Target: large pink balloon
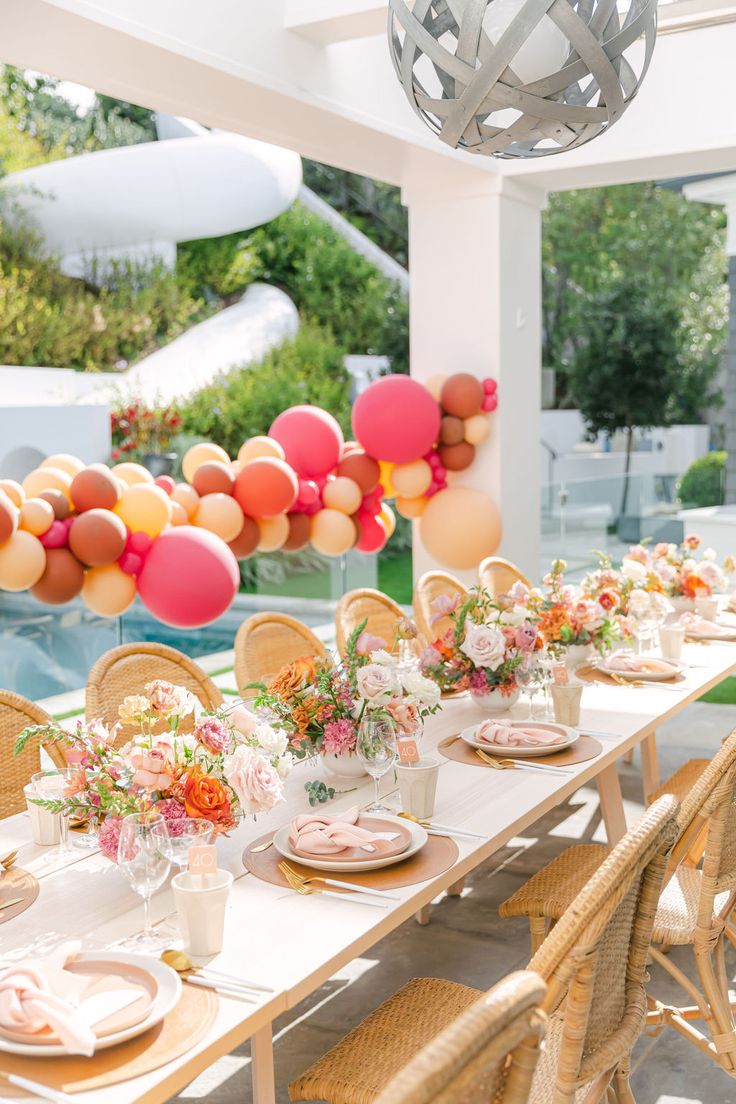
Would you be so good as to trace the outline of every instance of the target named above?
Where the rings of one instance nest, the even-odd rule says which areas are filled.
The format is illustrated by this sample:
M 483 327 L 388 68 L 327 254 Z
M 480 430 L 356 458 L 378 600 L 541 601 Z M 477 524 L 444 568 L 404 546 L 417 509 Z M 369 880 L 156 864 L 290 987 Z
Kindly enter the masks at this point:
M 401 464 L 405 464 L 424 456 L 437 441 L 440 427 L 440 408 L 425 386 L 405 375 L 391 375 L 377 379 L 357 398 L 352 411 L 352 427 L 355 436 L 368 454 L 376 459 Z
M 343 433 L 336 419 L 326 411 L 312 405 L 299 405 L 287 409 L 276 418 L 269 431 L 269 436 L 278 442 L 284 449 L 286 460 L 299 475 L 306 479 L 323 478 L 334 469 L 341 457 L 344 445 Z
M 142 602 L 153 615 L 165 624 L 182 628 L 199 628 L 215 620 L 228 608 L 237 593 L 240 580 L 238 565 L 233 553 L 221 539 L 209 531 L 191 526 L 178 526 L 164 531 L 153 543 L 138 577 L 138 591 Z

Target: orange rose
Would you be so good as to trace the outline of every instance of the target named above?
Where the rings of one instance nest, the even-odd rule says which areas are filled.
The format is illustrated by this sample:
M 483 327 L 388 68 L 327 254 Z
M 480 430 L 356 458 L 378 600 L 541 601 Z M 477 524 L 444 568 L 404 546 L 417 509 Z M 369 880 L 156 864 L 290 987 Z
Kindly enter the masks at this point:
M 204 818 L 217 824 L 221 821 L 232 821 L 230 800 L 220 781 L 212 775 L 208 774 L 198 767 L 193 767 L 188 773 L 183 783 L 183 794 L 186 813 L 193 818 Z
M 302 657 L 282 669 L 274 678 L 268 686 L 269 691 L 283 700 L 287 700 L 315 678 L 316 670 L 316 659 L 312 657 Z

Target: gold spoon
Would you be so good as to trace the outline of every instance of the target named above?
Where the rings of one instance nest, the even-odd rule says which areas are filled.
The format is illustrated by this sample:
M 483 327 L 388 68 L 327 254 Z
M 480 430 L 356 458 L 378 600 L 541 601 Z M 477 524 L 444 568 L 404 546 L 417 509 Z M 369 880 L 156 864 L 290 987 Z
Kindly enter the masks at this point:
M 271 839 L 259 845 L 249 848 L 249 853 L 260 853 L 265 851 L 272 846 L 274 842 L 273 837 Z
M 184 976 L 188 974 L 201 975 L 204 979 L 220 980 L 224 983 L 235 984 L 260 992 L 271 993 L 275 992 L 272 988 L 249 982 L 243 979 L 204 967 L 194 963 L 185 952 L 174 948 L 170 948 L 163 951 L 160 957 L 163 962 Z
M 17 857 L 17 850 L 16 850 L 9 853 L 2 858 L 0 858 L 0 866 L 6 871 L 12 867 Z

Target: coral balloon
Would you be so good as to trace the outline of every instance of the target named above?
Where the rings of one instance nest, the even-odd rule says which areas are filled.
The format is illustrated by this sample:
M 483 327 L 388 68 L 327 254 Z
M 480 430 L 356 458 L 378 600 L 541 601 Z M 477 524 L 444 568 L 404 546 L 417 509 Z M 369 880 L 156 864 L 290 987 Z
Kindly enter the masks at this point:
M 178 502 L 185 510 L 189 518 L 193 517 L 199 505 L 199 496 L 192 486 L 186 483 L 181 482 L 176 484 L 171 494 L 171 498 L 174 502 Z
M 261 457 L 247 463 L 238 474 L 235 483 L 234 496 L 244 513 L 257 519 L 276 516 L 289 510 L 296 500 L 299 488 L 297 478 L 289 464 L 282 460 L 270 457 Z
M 261 535 L 261 531 L 256 521 L 244 514 L 243 519 L 243 525 L 238 535 L 233 541 L 229 542 L 229 547 L 238 560 L 245 559 L 251 556 L 257 550 Z
M 259 539 L 258 550 L 262 552 L 276 551 L 282 548 L 289 535 L 289 522 L 286 514 L 281 514 L 274 517 L 256 519 L 259 530 Z
M 140 599 L 151 614 L 166 624 L 181 628 L 198 628 L 215 620 L 228 608 L 238 591 L 240 575 L 236 559 L 228 546 L 212 533 L 192 526 L 169 528 L 153 543 L 137 580 Z
M 190 519 L 184 507 L 178 502 L 172 500 L 171 507 L 172 511 L 171 518 L 171 524 L 177 526 L 189 524 Z
M 466 442 L 474 446 L 481 444 L 488 436 L 490 431 L 489 419 L 482 414 L 477 414 L 465 420 L 464 425 L 464 438 Z
M 390 375 L 375 380 L 357 398 L 352 411 L 352 423 L 354 434 L 368 454 L 379 459 L 401 464 L 408 463 L 423 456 L 437 440 L 440 423 L 439 407 L 429 391 L 415 380 L 403 375 Z
M 294 552 L 299 550 L 309 543 L 311 531 L 311 519 L 307 514 L 299 512 L 295 512 L 287 515 L 289 526 L 289 533 L 287 538 L 282 547 L 284 551 Z
M 20 511 L 19 527 L 37 536 L 41 536 L 49 530 L 55 519 L 53 507 L 45 499 L 37 498 L 29 498 L 23 504 Z
M 387 530 L 380 518 L 367 515 L 360 518 L 360 534 L 357 544 L 357 550 L 366 553 L 378 553 L 385 545 L 388 538 Z
M 446 414 L 462 419 L 470 417 L 480 412 L 484 398 L 484 390 L 482 382 L 476 377 L 468 373 L 458 373 L 448 378 L 442 388 L 440 396 L 440 403 Z
M 115 508 L 115 512 L 132 532 L 142 532 L 151 537 L 157 537 L 170 522 L 172 509 L 170 499 L 162 489 L 152 484 L 135 484 L 127 488 L 121 500 Z
M 87 570 L 81 592 L 83 600 L 89 609 L 101 616 L 112 617 L 121 615 L 132 605 L 136 594 L 136 580 L 130 575 L 124 572 L 114 563 L 103 566 L 93 567 Z
M 197 493 L 202 496 L 218 493 L 232 495 L 235 483 L 235 475 L 230 464 L 225 464 L 220 461 L 208 461 L 198 467 L 194 475 L 192 484 Z
M 57 549 L 66 546 L 68 539 L 68 527 L 66 521 L 56 519 L 45 533 L 39 538 L 43 547 L 47 549 Z
M 70 496 L 71 477 L 64 471 L 51 467 L 35 469 L 25 477 L 22 484 L 26 497 L 40 497 L 43 491 L 50 490 L 60 491 L 68 501 Z
M 112 472 L 127 486 L 133 486 L 141 483 L 150 484 L 154 484 L 153 474 L 142 465 L 131 462 L 124 462 L 116 465 L 112 468 Z
M 31 592 L 37 600 L 45 604 L 58 605 L 68 602 L 80 594 L 84 583 L 85 574 L 83 566 L 67 548 L 47 550 L 45 569 L 39 580 L 31 588 Z
M 398 498 L 415 498 L 424 494 L 432 481 L 432 468 L 425 460 L 420 459 L 408 464 L 395 466 L 392 475 L 392 481 Z
M 339 476 L 348 478 L 356 482 L 364 494 L 369 494 L 374 490 L 381 480 L 381 468 L 378 461 L 367 455 L 364 450 L 356 448 L 342 458 L 335 473 Z
M 396 510 L 403 518 L 411 520 L 420 518 L 424 512 L 427 504 L 429 500 L 425 497 L 413 498 L 405 498 L 397 497 L 395 503 Z
M 452 445 L 442 445 L 439 449 L 439 453 L 443 466 L 450 471 L 461 471 L 467 469 L 473 462 L 475 458 L 475 447 L 464 441 L 458 444 Z
M 29 532 L 18 529 L 4 544 L 0 545 L 0 590 L 15 592 L 26 590 L 38 582 L 44 572 L 46 561 L 46 552 L 38 538 Z
M 324 477 L 334 469 L 340 460 L 344 444 L 343 433 L 336 419 L 326 411 L 312 405 L 297 405 L 286 410 L 275 419 L 269 431 L 269 436 L 281 444 L 284 450 L 286 460 L 299 475 L 306 478 Z
M 454 486 L 440 491 L 428 501 L 420 522 L 420 534 L 426 549 L 437 561 L 447 567 L 457 569 L 475 569 L 484 557 L 494 554 L 500 542 L 502 529 L 500 516 L 496 505 L 482 492 L 468 487 Z
M 154 483 L 166 492 L 170 497 L 176 485 L 175 480 L 170 475 L 164 474 L 154 478 Z
M 257 458 L 267 456 L 279 459 L 286 459 L 284 449 L 278 441 L 268 436 L 256 436 L 246 440 L 239 450 L 237 460 L 243 465 Z
M 78 513 L 91 509 L 98 508 L 112 510 L 121 497 L 119 485 L 119 480 L 115 477 L 107 466 L 102 464 L 93 464 L 76 474 L 72 480 L 70 491 L 71 501 Z
M 444 374 L 435 374 L 425 381 L 424 380 L 424 385 L 436 401 L 439 402 L 442 389 L 449 377 Z
M 457 417 L 449 415 L 445 415 L 441 420 L 440 433 L 440 443 L 446 445 L 452 445 L 460 443 L 465 438 L 465 424 L 463 420 Z
M 321 510 L 311 518 L 310 540 L 314 548 L 323 555 L 330 557 L 340 556 L 350 550 L 356 543 L 357 532 L 354 522 L 345 513 L 334 509 L 328 508 Z
M 380 461 L 380 486 L 385 497 L 392 498 L 398 497 L 392 482 L 392 473 L 395 466 L 391 463 Z
M 338 476 L 334 479 L 327 482 L 322 493 L 322 499 L 325 507 L 336 510 L 348 515 L 355 513 L 360 506 L 363 498 L 363 493 L 360 486 L 351 478 L 343 476 Z
M 105 509 L 91 509 L 73 519 L 68 535 L 68 542 L 71 552 L 83 563 L 89 566 L 103 566 L 117 561 L 125 550 L 128 535 L 125 524 L 117 514 Z
M 227 493 L 212 493 L 201 496 L 198 509 L 192 520 L 195 526 L 203 528 L 215 534 L 226 543 L 235 540 L 243 526 L 243 513 L 237 501 Z
M 56 520 L 61 521 L 65 520 L 68 516 L 70 511 L 70 501 L 62 491 L 54 489 L 50 489 L 42 491 L 36 496 L 46 501 L 52 506 Z
M 48 456 L 39 466 L 40 468 L 51 467 L 58 469 L 66 473 L 72 478 L 84 469 L 85 465 L 83 461 L 74 455 L 61 453 Z
M 379 520 L 385 527 L 388 540 L 392 536 L 396 528 L 396 518 L 394 512 L 388 504 L 383 504 L 379 516 Z
M 14 505 L 18 507 L 22 506 L 26 496 L 22 486 L 14 480 L 10 479 L 0 480 L 0 491 L 4 492 Z
M 218 461 L 229 465 L 230 458 L 224 449 L 214 443 L 203 442 L 193 445 L 185 454 L 182 461 L 182 470 L 185 478 L 189 483 L 193 483 L 193 478 L 198 468 L 203 464 L 210 461 Z

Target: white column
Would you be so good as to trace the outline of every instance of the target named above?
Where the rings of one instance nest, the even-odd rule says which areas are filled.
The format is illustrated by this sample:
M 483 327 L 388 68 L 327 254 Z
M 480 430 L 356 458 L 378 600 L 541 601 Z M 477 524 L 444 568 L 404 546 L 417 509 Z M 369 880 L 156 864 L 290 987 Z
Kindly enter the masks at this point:
M 541 393 L 541 212 L 545 199 L 544 193 L 509 180 L 475 181 L 466 189 L 447 191 L 427 181 L 404 187 L 404 200 L 409 209 L 411 374 L 421 382 L 438 373 L 470 372 L 481 378 L 491 376 L 499 382 L 499 408 L 491 417 L 491 437 L 478 448 L 473 466 L 450 480 L 480 489 L 495 500 L 503 520 L 503 541 L 497 553 L 513 561 L 535 580 L 539 574 L 540 510 L 539 465 L 539 432 Z M 414 578 L 437 565 L 421 544 L 418 522 L 414 526 Z M 466 582 L 475 581 L 473 572 L 465 572 Z

